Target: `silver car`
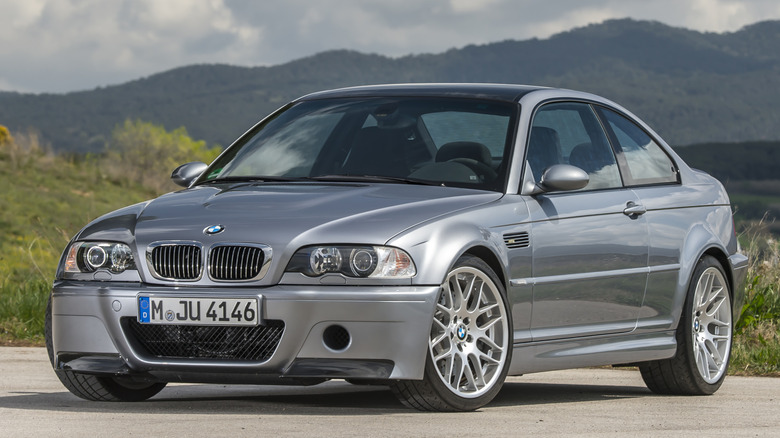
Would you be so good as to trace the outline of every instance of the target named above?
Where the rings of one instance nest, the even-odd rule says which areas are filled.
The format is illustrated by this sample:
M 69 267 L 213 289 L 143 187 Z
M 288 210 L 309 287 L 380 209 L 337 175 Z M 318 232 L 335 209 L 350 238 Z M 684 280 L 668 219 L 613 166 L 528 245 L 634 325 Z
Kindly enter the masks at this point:
M 567 90 L 511 85 L 439 84 L 356 87 L 311 94 L 289 103 L 251 128 L 210 165 L 189 162 L 175 170 L 171 178 L 186 189 L 112 212 L 90 223 L 72 239 L 61 259 L 47 312 L 47 345 L 54 370 L 66 388 L 83 399 L 133 401 L 151 398 L 169 382 L 315 384 L 330 379 L 388 386 L 404 405 L 423 410 L 474 410 L 491 401 L 508 375 L 587 366 L 635 364 L 652 392 L 668 394 L 711 394 L 720 387 L 727 372 L 734 324 L 741 308 L 747 259 L 739 250 L 728 196 L 720 183 L 705 173 L 689 168 L 657 134 L 623 107 L 595 95 Z

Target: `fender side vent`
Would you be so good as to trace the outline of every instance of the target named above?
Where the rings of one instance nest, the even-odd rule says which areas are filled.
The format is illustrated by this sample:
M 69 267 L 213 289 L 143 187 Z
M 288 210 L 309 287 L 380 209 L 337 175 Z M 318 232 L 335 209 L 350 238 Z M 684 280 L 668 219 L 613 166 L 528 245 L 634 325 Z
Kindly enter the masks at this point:
M 526 248 L 530 246 L 530 237 L 528 232 L 521 232 L 519 233 L 514 233 L 506 234 L 503 236 L 505 244 L 509 249 L 513 249 Z

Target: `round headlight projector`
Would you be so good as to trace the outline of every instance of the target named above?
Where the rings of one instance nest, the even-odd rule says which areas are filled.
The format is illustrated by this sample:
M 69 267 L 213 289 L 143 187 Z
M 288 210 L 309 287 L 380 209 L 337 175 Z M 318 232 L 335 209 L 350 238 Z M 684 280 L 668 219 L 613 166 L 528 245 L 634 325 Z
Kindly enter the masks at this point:
M 106 263 L 107 259 L 107 255 L 105 250 L 100 246 L 93 246 L 88 249 L 86 259 L 89 266 L 93 269 L 97 269 L 101 267 Z
M 365 249 L 357 249 L 352 251 L 350 262 L 351 267 L 354 273 L 360 276 L 367 276 L 376 268 L 377 260 L 373 252 Z

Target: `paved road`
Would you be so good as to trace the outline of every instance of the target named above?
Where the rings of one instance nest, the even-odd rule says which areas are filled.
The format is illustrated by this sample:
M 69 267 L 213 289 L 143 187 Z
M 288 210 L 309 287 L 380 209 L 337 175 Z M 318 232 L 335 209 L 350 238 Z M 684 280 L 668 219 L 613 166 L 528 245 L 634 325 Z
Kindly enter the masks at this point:
M 83 401 L 67 392 L 51 371 L 44 348 L 0 348 L 0 437 L 44 436 L 153 437 L 178 436 L 236 437 L 399 436 L 473 437 L 512 436 L 634 436 L 715 437 L 780 436 L 780 379 L 729 377 L 717 395 L 706 397 L 669 397 L 652 395 L 644 386 L 637 371 L 594 369 L 542 373 L 509 379 L 493 403 L 474 413 L 421 413 L 403 408 L 386 388 L 380 387 L 356 387 L 340 380 L 308 388 L 272 386 L 170 385 L 150 401 L 138 403 L 100 403 Z

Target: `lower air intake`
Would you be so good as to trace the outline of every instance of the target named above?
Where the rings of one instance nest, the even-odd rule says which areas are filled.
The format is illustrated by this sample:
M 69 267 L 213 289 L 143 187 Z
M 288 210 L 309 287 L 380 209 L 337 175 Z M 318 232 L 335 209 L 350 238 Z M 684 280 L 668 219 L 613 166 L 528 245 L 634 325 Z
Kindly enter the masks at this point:
M 189 358 L 262 362 L 270 359 L 280 342 L 285 326 L 282 320 L 266 320 L 263 325 L 248 327 L 237 327 L 141 324 L 135 318 L 123 318 L 122 323 L 128 336 L 140 350 L 150 356 L 161 358 L 184 359 Z

